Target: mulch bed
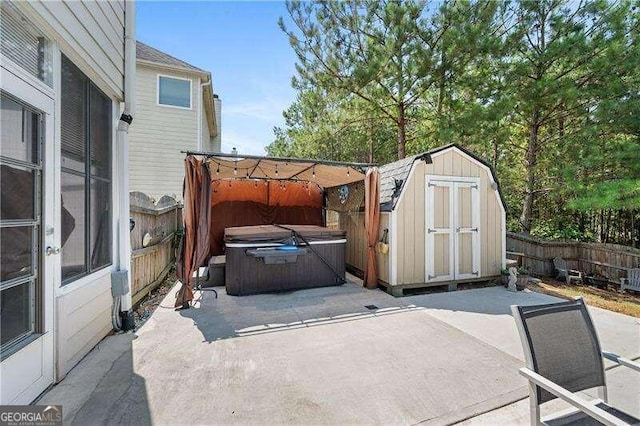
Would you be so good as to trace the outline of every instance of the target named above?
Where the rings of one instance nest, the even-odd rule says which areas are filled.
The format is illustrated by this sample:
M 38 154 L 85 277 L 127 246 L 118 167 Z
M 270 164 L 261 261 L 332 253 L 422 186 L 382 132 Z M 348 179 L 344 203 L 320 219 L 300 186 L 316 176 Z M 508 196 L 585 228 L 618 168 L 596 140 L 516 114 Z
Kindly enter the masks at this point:
M 144 298 L 142 300 L 135 309 L 134 313 L 135 323 L 135 330 L 139 329 L 146 321 L 160 304 L 166 295 L 171 289 L 176 282 L 175 268 L 172 268 L 163 282 L 151 292 L 151 294 Z
M 567 299 L 571 299 L 577 296 L 582 296 L 588 305 L 594 306 L 613 311 L 640 318 L 640 294 L 627 291 L 624 293 L 620 293 L 617 286 L 610 285 L 606 288 L 600 288 L 592 286 L 582 285 L 568 285 L 564 282 L 558 281 L 553 279 L 545 278 L 539 283 L 528 283 L 527 288 L 533 291 Z

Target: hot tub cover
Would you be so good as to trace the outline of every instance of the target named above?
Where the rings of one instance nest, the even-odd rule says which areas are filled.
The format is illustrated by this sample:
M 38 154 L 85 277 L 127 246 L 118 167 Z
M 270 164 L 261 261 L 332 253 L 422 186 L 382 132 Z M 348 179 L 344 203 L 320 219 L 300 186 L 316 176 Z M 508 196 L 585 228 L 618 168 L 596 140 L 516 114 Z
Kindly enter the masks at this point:
M 308 242 L 317 241 L 327 241 L 345 238 L 346 232 L 342 230 L 337 230 L 311 225 L 283 225 L 279 226 L 273 225 L 260 225 L 258 226 L 234 227 L 225 229 L 225 243 L 245 244 L 260 243 L 285 243 L 291 238 L 293 230 L 300 235 Z

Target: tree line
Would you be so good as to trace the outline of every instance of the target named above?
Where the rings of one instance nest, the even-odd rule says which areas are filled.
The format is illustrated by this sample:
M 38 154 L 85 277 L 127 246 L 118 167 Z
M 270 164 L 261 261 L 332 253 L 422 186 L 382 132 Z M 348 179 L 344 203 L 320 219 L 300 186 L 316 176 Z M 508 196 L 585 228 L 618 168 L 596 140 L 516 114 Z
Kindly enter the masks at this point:
M 508 204 L 509 229 L 546 237 L 562 237 L 640 245 L 640 1 L 483 0 L 407 1 L 356 0 L 347 2 L 287 2 L 288 24 L 281 17 L 279 25 L 297 56 L 296 75 L 291 82 L 298 96 L 284 113 L 285 127 L 274 127 L 275 139 L 267 148 L 269 155 L 386 163 L 448 143 L 459 143 L 488 161 L 497 172 Z

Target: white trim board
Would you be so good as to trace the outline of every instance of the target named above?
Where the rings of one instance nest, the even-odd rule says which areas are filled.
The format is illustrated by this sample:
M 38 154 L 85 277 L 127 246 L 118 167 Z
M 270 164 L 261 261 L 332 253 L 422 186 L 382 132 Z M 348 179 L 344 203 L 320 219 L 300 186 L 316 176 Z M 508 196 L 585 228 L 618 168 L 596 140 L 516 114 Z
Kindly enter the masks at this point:
M 502 202 L 502 199 L 497 188 L 497 183 L 493 174 L 493 173 L 489 167 L 455 146 L 452 146 L 436 153 L 430 154 L 432 159 L 453 151 L 455 151 L 485 171 L 490 179 L 490 184 L 493 190 L 500 209 L 501 209 L 502 243 L 502 268 L 506 268 L 506 212 L 505 207 Z

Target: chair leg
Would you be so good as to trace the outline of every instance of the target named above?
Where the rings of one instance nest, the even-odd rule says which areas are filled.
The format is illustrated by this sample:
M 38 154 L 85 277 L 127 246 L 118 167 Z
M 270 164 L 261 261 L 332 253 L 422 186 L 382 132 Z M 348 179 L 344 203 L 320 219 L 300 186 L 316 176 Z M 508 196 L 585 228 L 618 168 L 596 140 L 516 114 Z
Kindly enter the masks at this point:
M 529 385 L 529 389 L 530 421 L 530 425 L 534 426 L 542 425 L 540 415 L 540 408 L 538 404 L 536 394 L 537 396 L 537 391 L 535 386 L 530 381 Z

